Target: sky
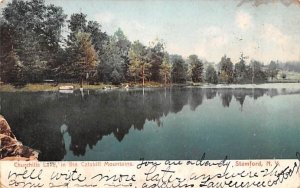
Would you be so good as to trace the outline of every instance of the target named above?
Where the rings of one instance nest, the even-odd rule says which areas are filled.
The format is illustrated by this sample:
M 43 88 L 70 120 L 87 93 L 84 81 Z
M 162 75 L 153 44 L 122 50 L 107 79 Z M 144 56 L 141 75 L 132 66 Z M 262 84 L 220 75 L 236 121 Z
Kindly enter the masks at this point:
M 239 7 L 239 0 L 171 0 L 100 0 L 46 0 L 47 4 L 53 4 L 63 7 L 65 13 L 69 15 L 80 12 L 87 14 L 88 19 L 98 21 L 102 26 L 102 30 L 112 35 L 120 26 L 130 41 L 138 40 L 146 45 L 155 40 L 161 40 L 165 42 L 167 51 L 171 54 L 179 54 L 185 57 L 194 54 L 210 62 L 218 63 L 223 55 L 230 57 L 235 64 L 242 53 L 250 59 L 255 59 L 261 61 L 266 64 L 272 60 L 287 61 L 300 61 L 300 2 L 287 6 L 281 3 L 270 3 L 254 6 L 253 3 L 245 3 Z

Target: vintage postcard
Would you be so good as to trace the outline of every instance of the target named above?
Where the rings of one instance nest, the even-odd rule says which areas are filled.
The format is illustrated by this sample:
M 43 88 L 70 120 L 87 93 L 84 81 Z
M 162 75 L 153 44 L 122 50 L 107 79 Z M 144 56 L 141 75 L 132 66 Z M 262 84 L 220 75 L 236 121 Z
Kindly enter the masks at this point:
M 300 0 L 292 0 L 141 0 L 1 0 L 0 7 L 0 187 L 71 187 L 87 187 L 184 188 L 199 187 L 222 188 L 230 187 L 239 188 L 273 187 L 278 188 L 300 188 Z

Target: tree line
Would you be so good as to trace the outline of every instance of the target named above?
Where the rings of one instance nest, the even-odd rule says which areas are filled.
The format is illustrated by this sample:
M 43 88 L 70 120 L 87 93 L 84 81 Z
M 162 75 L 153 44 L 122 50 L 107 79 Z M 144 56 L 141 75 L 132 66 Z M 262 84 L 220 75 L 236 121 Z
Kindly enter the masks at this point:
M 85 81 L 92 85 L 101 82 L 113 84 L 120 84 L 126 82 L 144 82 L 151 81 L 165 83 L 184 83 L 188 81 L 215 83 L 250 83 L 265 82 L 268 77 L 275 78 L 278 72 L 278 68 L 273 60 L 265 70 L 263 63 L 253 60 L 246 66 L 245 58 L 242 53 L 240 61 L 233 65 L 232 60 L 225 55 L 216 67 L 202 60 L 196 55 L 191 55 L 186 59 L 179 55 L 170 55 L 165 49 L 165 44 L 158 40 L 152 42 L 147 46 L 139 41 L 130 42 L 120 28 L 113 35 L 109 35 L 101 29 L 101 25 L 97 21 L 87 20 L 87 15 L 82 13 L 73 13 L 68 20 L 62 8 L 52 4 L 48 5 L 42 0 L 35 0 L 25 1 L 13 0 L 3 9 L 0 19 L 0 74 L 2 82 L 15 84 L 38 83 L 47 80 L 54 80 L 58 82 L 81 82 Z M 68 27 L 67 35 L 63 30 Z

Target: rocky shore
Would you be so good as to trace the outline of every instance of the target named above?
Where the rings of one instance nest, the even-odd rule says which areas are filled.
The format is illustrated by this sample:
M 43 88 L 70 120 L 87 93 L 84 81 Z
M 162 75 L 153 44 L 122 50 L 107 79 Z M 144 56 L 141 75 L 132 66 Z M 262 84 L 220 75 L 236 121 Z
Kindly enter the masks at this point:
M 38 160 L 38 151 L 35 150 L 29 147 L 25 146 L 19 141 L 18 141 L 16 137 L 13 133 L 8 123 L 3 116 L 0 115 L 0 160 L 23 160 L 25 161 Z

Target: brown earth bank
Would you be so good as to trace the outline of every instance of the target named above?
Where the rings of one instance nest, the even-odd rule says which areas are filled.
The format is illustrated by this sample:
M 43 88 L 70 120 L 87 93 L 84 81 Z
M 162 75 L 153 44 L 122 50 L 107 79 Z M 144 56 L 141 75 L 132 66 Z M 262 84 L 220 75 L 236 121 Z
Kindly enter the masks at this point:
M 17 160 L 21 160 L 25 161 L 38 160 L 38 151 L 35 150 L 29 147 L 25 146 L 20 142 L 18 141 L 16 137 L 13 133 L 8 123 L 2 115 L 0 115 L 0 160 L 10 160 L 8 161 Z

